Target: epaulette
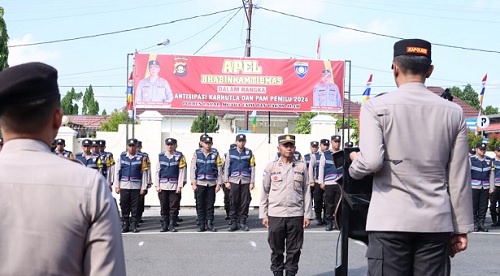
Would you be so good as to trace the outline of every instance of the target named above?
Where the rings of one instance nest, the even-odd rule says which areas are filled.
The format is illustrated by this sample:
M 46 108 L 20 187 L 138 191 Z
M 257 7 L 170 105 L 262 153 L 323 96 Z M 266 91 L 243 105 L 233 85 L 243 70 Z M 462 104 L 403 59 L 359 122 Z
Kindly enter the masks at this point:
M 388 94 L 388 92 L 384 92 L 380 93 L 374 96 L 375 97 L 379 97 L 383 95 Z

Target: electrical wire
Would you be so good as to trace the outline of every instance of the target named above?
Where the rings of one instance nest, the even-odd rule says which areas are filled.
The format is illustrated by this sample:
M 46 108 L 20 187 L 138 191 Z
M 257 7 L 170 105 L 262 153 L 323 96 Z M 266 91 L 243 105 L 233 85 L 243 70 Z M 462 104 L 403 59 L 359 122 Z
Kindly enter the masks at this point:
M 217 34 L 221 32 L 234 17 L 238 14 L 241 9 L 241 7 L 238 8 L 238 9 L 232 17 L 228 19 L 224 25 L 210 38 L 192 55 L 195 55 L 211 41 Z
M 206 17 L 222 13 L 229 12 L 234 10 L 241 9 L 239 6 L 234 8 L 218 11 L 206 14 L 198 15 L 185 18 L 178 19 L 167 22 L 159 23 L 151 25 L 122 30 L 118 31 L 108 32 L 99 34 L 83 36 L 65 39 L 61 39 L 34 43 L 22 44 L 12 45 L 8 46 L 9 48 L 22 47 L 39 45 L 56 43 L 63 42 L 73 41 L 78 40 L 92 38 L 123 33 L 134 31 L 151 28 L 160 26 L 169 25 L 175 23 L 194 19 L 202 17 Z
M 283 12 L 259 6 L 261 7 L 258 8 L 266 11 L 283 15 L 295 18 L 320 24 L 325 25 L 336 27 L 342 29 L 373 35 L 388 38 L 399 39 L 397 40 L 405 39 L 402 37 L 395 36 L 374 32 L 368 31 L 350 27 L 343 26 L 318 20 L 304 17 Z M 483 49 L 467 47 L 453 45 L 437 43 L 432 43 L 432 45 L 444 47 L 464 50 L 491 53 L 500 54 L 500 51 Z

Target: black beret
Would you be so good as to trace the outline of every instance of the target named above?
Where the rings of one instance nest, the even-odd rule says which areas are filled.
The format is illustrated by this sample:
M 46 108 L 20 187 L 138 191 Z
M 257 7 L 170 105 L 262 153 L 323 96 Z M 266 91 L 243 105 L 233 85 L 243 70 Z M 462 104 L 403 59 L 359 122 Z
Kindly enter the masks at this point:
M 290 143 L 295 144 L 295 136 L 293 135 L 282 135 L 278 137 L 278 140 L 279 144 L 283 144 Z
M 59 138 L 60 139 L 56 139 L 56 144 L 61 144 L 65 145 L 65 139 Z
M 165 141 L 166 146 L 167 145 L 172 144 L 177 144 L 177 140 L 173 138 L 167 138 Z
M 58 74 L 56 69 L 48 65 L 37 62 L 32 62 L 10 67 L 0 72 L 0 106 L 5 106 L 13 104 L 20 104 L 33 102 L 38 100 L 45 99 L 55 96 L 60 96 L 57 81 Z
M 327 139 L 321 139 L 320 142 L 322 145 L 330 145 L 330 141 Z
M 316 147 L 319 146 L 319 142 L 317 141 L 314 141 L 310 142 L 310 144 L 312 147 Z
M 420 39 L 404 39 L 399 41 L 394 44 L 394 57 L 402 55 L 412 55 L 425 56 L 431 59 L 431 43 L 427 41 Z
M 82 146 L 90 146 L 92 145 L 92 141 L 89 139 L 84 139 L 82 142 Z
M 246 138 L 245 134 L 238 134 L 236 137 L 236 141 L 245 140 L 246 140 Z
M 127 142 L 127 145 L 136 145 L 138 144 L 138 140 L 134 138 L 131 139 L 130 138 Z

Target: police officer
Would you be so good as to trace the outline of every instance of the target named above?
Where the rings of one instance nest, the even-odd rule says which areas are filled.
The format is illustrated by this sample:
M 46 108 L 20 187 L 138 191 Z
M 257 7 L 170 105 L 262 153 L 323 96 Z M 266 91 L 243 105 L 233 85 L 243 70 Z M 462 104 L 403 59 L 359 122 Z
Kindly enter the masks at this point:
M 474 148 L 470 148 L 469 151 L 469 157 L 475 155 L 476 155 L 476 149 Z
M 141 80 L 138 85 L 137 90 L 136 102 L 158 102 L 171 103 L 173 99 L 173 94 L 171 89 L 167 81 L 159 76 L 160 68 L 160 63 L 156 60 L 150 60 L 148 63 L 148 68 L 151 76 Z
M 78 160 L 84 165 L 87 167 L 98 170 L 103 175 L 103 171 L 104 165 L 99 155 L 95 153 L 91 152 L 92 142 L 90 139 L 84 139 L 82 142 L 82 152 L 76 154 L 75 157 Z
M 500 226 L 499 221 L 498 204 L 500 200 L 500 144 L 494 147 L 495 157 L 493 160 L 494 173 L 490 180 L 490 189 L 489 193 L 490 201 L 490 213 L 492 220 L 491 226 L 494 227 Z
M 322 74 L 320 82 L 314 87 L 313 94 L 313 106 L 319 107 L 324 106 L 333 106 L 340 107 L 342 106 L 341 99 L 338 86 L 332 81 L 332 74 L 331 70 L 326 69 L 322 70 Z
M 107 169 L 106 173 L 106 177 L 109 184 L 110 188 L 113 186 L 115 173 L 115 161 L 112 153 L 110 152 L 105 151 L 106 147 L 106 141 L 104 140 L 98 140 L 99 148 L 99 152 L 104 160 Z
M 494 180 L 494 168 L 493 159 L 485 155 L 487 144 L 479 142 L 476 146 L 476 155 L 470 157 L 471 171 L 471 180 L 472 190 L 473 208 L 475 231 L 484 232 L 488 232 L 488 228 L 486 228 L 484 224 L 488 205 L 488 200 L 490 188 L 490 180 Z
M 124 233 L 130 231 L 130 226 L 132 226 L 132 232 L 136 233 L 140 231 L 137 229 L 139 216 L 138 212 L 139 208 L 139 199 L 141 194 L 144 194 L 147 188 L 147 170 L 148 170 L 146 158 L 137 152 L 137 139 L 132 138 L 132 139 L 127 140 L 127 151 L 121 153 L 120 157 L 117 161 L 116 165 L 118 169 L 116 173 L 117 184 L 115 190 L 117 194 L 120 194 L 120 206 L 122 214 L 122 232 Z
M 317 223 L 316 225 L 320 226 L 326 224 L 326 217 L 323 217 L 322 214 L 325 210 L 324 201 L 324 189 L 321 188 L 318 181 L 320 161 L 324 151 L 328 150 L 330 146 L 330 143 L 328 139 L 321 139 L 319 145 L 315 150 L 314 154 L 310 154 L 309 176 L 310 186 L 314 189 L 311 189 L 313 198 L 314 205 L 315 217 Z
M 325 192 L 325 218 L 327 225 L 325 229 L 327 231 L 331 231 L 337 227 L 334 225 L 334 218 L 340 217 L 341 207 L 340 209 L 341 190 L 339 186 L 342 184 L 337 181 L 343 176 L 343 168 L 337 169 L 334 164 L 332 154 L 340 150 L 340 142 L 341 138 L 338 134 L 331 137 L 331 150 L 324 151 L 321 157 L 319 166 L 318 181 L 320 186 Z M 339 224 L 336 220 L 335 224 Z
M 230 192 L 229 188 L 226 187 L 226 185 L 222 185 L 222 189 L 224 194 L 224 209 L 226 214 L 225 219 L 226 220 L 230 220 L 229 211 L 230 213 L 230 198 L 229 196 Z M 224 171 L 225 166 L 225 162 L 227 158 L 228 154 L 229 153 L 225 153 L 224 155 L 223 166 L 223 173 L 225 176 L 225 169 Z M 232 144 L 231 144 L 229 148 L 230 150 L 235 148 L 238 146 L 234 143 Z M 229 221 L 229 225 L 231 225 L 231 221 Z
M 178 232 L 175 228 L 176 215 L 178 215 L 178 210 L 180 203 L 180 196 L 184 181 L 186 177 L 187 169 L 186 158 L 179 152 L 175 151 L 175 145 L 177 144 L 177 140 L 173 138 L 167 138 L 165 141 L 165 151 L 159 154 L 159 157 L 156 169 L 155 185 L 157 192 L 162 193 L 160 202 L 162 218 L 162 225 L 161 232 L 171 231 L 172 232 Z
M 61 157 L 64 157 L 70 159 L 75 159 L 75 157 L 71 151 L 65 150 L 65 140 L 61 138 L 55 140 L 56 142 L 56 147 L 54 151 L 55 154 Z
M 181 192 L 179 194 L 179 205 L 175 212 L 174 226 L 179 226 L 178 222 L 182 222 L 184 220 L 180 217 L 179 216 L 180 206 L 180 202 L 182 198 L 182 189 Z M 177 150 L 178 145 L 177 143 L 173 145 L 174 151 L 179 155 L 183 155 L 183 153 Z M 185 187 L 187 183 L 187 174 L 182 184 L 182 187 Z M 187 170 L 187 165 L 186 167 L 186 172 Z M 161 193 L 160 194 L 161 196 Z
M 137 140 L 137 153 L 140 155 L 144 156 L 145 159 L 147 164 L 147 187 L 146 191 L 142 194 L 141 195 L 139 201 L 138 220 L 140 223 L 144 222 L 142 218 L 144 212 L 145 206 L 145 196 L 147 195 L 148 191 L 147 189 L 151 188 L 152 184 L 151 165 L 150 161 L 149 156 L 147 153 L 142 151 L 142 141 Z
M 250 191 L 253 190 L 255 183 L 255 158 L 251 149 L 245 147 L 246 143 L 246 137 L 243 133 L 236 135 L 236 143 L 237 147 L 229 150 L 229 153 L 225 162 L 224 170 L 225 184 L 226 188 L 230 189 L 230 212 L 231 224 L 227 231 L 236 231 L 238 228 L 244 231 L 249 231 L 246 221 L 248 217 L 250 198 Z
M 213 140 L 211 136 L 206 136 L 201 143 L 203 146 L 195 151 L 191 162 L 191 182 L 192 188 L 196 193 L 196 198 L 197 218 L 199 225 L 198 231 L 203 232 L 207 230 L 215 232 L 216 230 L 213 225 L 215 196 L 220 189 L 223 180 L 222 171 L 222 162 L 218 152 L 214 152 L 212 149 Z
M 263 186 L 261 192 L 259 212 L 259 216 L 262 220 L 262 224 L 268 228 L 268 242 L 272 251 L 271 256 L 271 270 L 275 276 L 283 276 L 283 270 L 286 270 L 286 276 L 292 276 L 296 275 L 302 247 L 303 243 L 304 227 L 308 227 L 313 216 L 307 168 L 305 163 L 294 159 L 295 141 L 295 135 L 282 135 L 278 137 L 279 144 L 278 149 L 281 154 L 280 159 L 267 164 L 264 170 L 263 181 Z M 286 260 L 283 253 L 286 252 Z

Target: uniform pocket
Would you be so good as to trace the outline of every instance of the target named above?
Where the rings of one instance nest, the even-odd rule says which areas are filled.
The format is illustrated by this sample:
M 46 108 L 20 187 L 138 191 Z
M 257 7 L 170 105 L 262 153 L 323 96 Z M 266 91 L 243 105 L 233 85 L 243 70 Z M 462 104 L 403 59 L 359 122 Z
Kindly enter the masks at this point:
M 370 243 L 367 250 L 366 255 L 367 260 L 368 264 L 368 275 L 371 276 L 379 276 L 383 275 L 383 248 L 381 244 L 378 244 Z
M 275 190 L 275 191 L 279 189 L 282 184 L 282 181 L 283 179 L 281 174 L 275 174 L 271 175 L 271 190 Z

